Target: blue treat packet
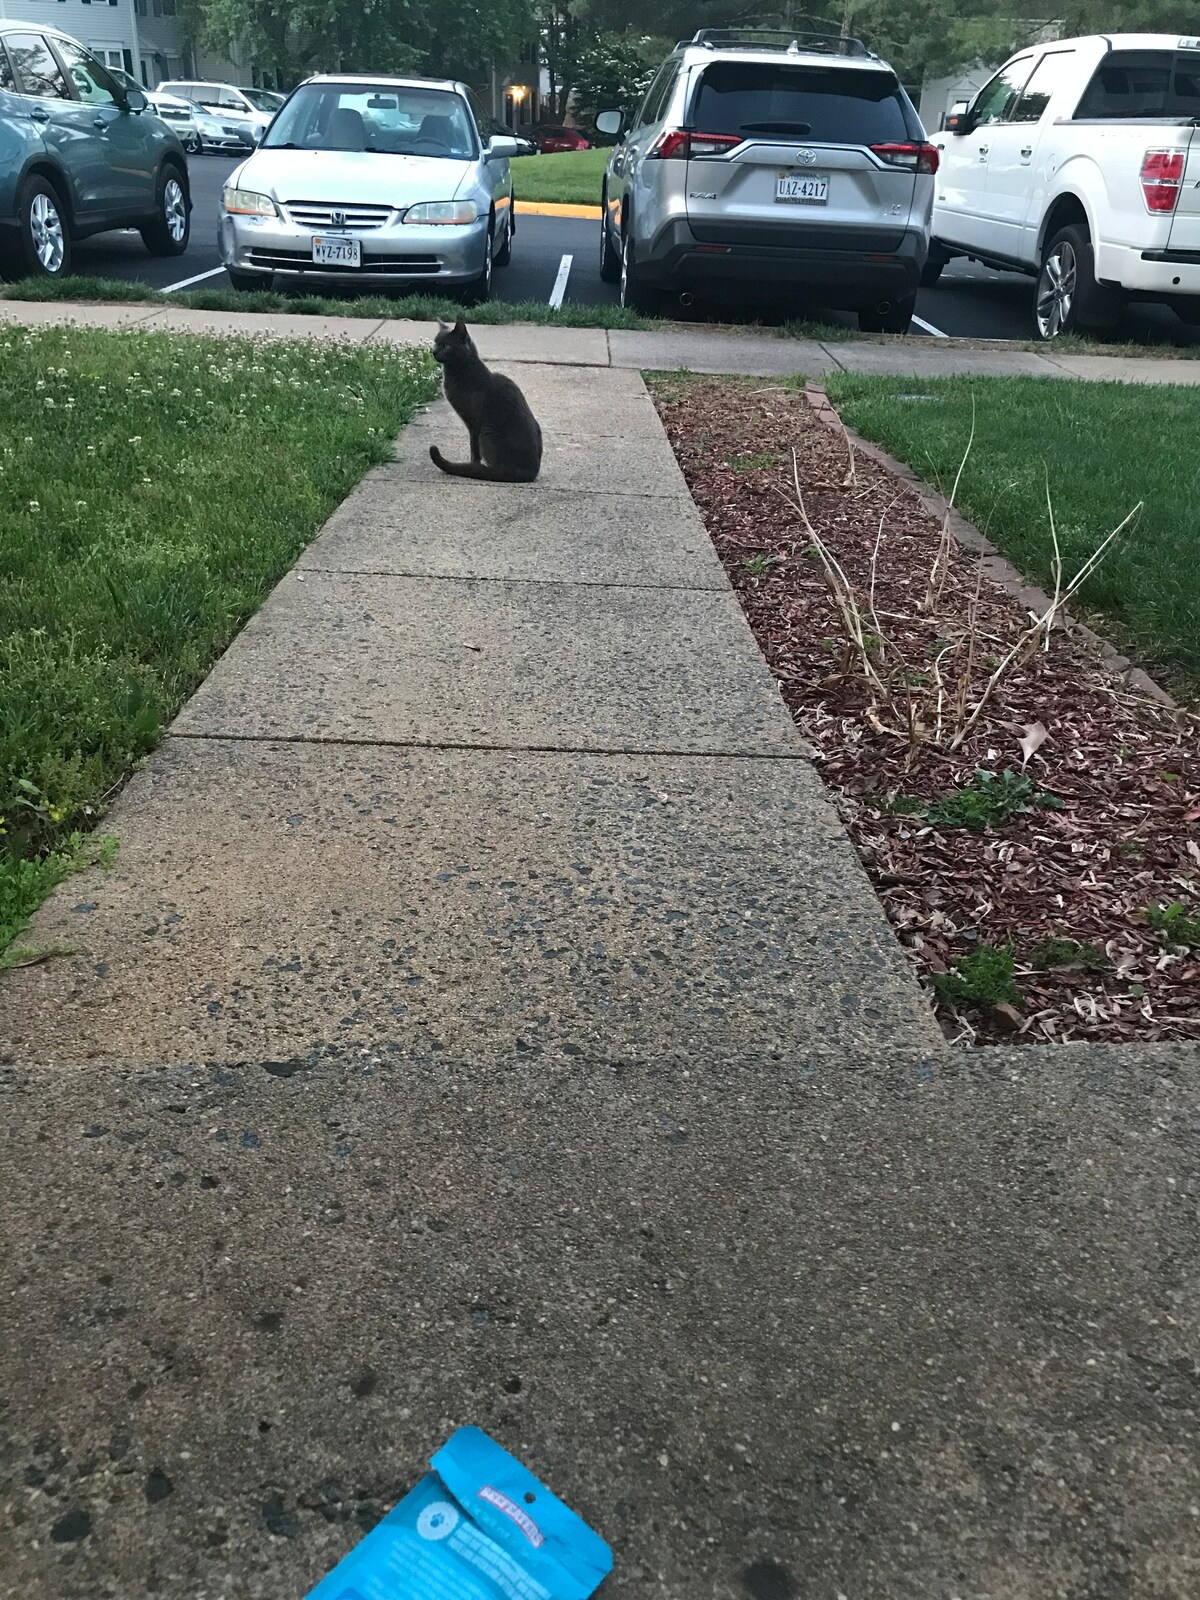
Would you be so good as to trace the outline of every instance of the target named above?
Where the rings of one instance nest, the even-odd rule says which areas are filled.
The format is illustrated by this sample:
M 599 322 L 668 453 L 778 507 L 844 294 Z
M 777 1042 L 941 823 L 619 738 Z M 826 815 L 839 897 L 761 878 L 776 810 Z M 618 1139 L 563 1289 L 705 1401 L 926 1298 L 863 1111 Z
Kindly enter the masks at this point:
M 613 1566 L 610 1547 L 518 1461 L 476 1427 L 463 1427 L 431 1458 L 432 1469 L 308 1596 L 306 1600 L 587 1600 Z

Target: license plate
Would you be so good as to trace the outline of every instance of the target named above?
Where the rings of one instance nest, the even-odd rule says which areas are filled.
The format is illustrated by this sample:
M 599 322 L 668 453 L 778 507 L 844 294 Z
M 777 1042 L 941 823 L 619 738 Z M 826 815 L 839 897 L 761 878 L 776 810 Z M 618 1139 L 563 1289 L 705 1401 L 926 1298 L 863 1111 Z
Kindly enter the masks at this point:
M 314 236 L 312 250 L 314 264 L 355 269 L 361 267 L 361 243 L 358 239 L 339 236 L 334 237 Z
M 777 203 L 823 205 L 827 203 L 828 189 L 828 177 L 824 175 L 781 173 L 776 178 L 775 199 Z

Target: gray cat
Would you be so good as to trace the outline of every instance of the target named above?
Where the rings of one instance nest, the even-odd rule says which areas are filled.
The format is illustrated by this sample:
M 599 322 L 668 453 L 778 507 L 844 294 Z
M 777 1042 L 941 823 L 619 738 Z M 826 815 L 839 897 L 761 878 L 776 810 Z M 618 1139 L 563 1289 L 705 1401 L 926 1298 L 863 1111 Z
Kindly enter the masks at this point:
M 445 474 L 495 482 L 532 482 L 539 474 L 542 450 L 541 429 L 519 387 L 509 377 L 492 373 L 483 363 L 463 321 L 459 320 L 452 327 L 441 323 L 433 345 L 434 358 L 443 366 L 445 395 L 466 426 L 470 437 L 470 463 L 448 462 L 435 445 L 430 448 L 430 458 Z

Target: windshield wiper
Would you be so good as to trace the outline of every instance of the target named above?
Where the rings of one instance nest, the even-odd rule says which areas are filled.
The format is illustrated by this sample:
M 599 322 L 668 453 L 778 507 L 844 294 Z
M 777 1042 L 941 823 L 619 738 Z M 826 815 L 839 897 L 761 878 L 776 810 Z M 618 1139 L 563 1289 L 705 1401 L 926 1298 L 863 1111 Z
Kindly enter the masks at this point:
M 811 124 L 806 122 L 778 120 L 772 121 L 749 122 L 741 124 L 741 132 L 762 132 L 793 133 L 801 135 L 808 135 L 811 131 Z

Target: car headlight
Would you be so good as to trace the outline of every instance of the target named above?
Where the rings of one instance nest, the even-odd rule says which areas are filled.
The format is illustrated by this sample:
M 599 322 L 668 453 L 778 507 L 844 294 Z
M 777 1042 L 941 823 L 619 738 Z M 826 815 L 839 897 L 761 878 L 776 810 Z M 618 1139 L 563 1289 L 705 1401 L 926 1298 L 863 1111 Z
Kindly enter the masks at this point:
M 405 224 L 463 225 L 474 222 L 478 216 L 478 209 L 472 202 L 425 202 L 412 205 L 405 214 L 403 220 Z
M 279 215 L 275 202 L 268 196 L 255 192 L 227 186 L 223 191 L 222 201 L 224 210 L 228 213 L 238 215 L 275 216 Z

